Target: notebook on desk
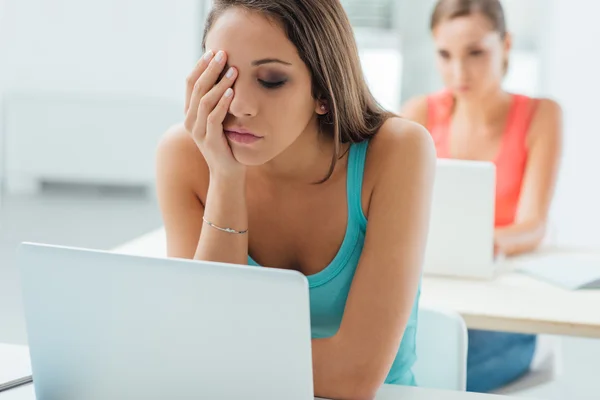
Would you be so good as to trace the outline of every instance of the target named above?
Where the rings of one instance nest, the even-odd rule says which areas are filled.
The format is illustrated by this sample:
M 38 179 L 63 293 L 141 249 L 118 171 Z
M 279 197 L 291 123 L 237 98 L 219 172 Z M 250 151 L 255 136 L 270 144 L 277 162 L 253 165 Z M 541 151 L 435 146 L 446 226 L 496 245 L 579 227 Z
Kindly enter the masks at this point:
M 600 289 L 600 254 L 554 253 L 556 254 L 538 255 L 530 257 L 521 261 L 516 261 L 516 270 L 540 279 L 569 290 L 586 289 Z
M 27 347 L 14 345 L 0 344 L 0 392 L 2 392 L 29 382 L 31 382 L 31 368 L 29 354 Z

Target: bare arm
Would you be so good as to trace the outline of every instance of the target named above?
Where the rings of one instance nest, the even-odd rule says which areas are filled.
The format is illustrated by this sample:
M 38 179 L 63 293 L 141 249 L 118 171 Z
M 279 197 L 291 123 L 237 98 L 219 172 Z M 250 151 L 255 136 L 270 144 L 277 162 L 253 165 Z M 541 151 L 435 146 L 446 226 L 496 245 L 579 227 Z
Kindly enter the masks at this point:
M 219 231 L 204 224 L 203 219 L 205 212 L 203 201 L 199 198 L 198 193 L 206 193 L 207 212 L 206 217 L 209 221 L 240 230 L 247 223 L 244 190 L 241 184 L 217 181 L 209 185 L 209 172 L 200 152 L 183 126 L 175 126 L 165 135 L 159 146 L 157 154 L 157 192 L 167 237 L 167 255 L 171 257 L 215 261 L 242 264 L 247 264 L 247 235 L 230 234 Z
M 245 196 L 245 181 L 212 180 L 209 187 L 204 215 L 206 220 L 222 228 L 228 228 L 238 231 L 238 233 L 224 232 L 214 227 L 205 225 L 201 232 L 199 241 L 194 258 L 199 260 L 214 261 L 238 264 L 248 264 L 248 233 L 239 233 L 248 229 L 248 220 Z
M 500 252 L 509 256 L 533 251 L 542 241 L 545 235 L 548 215 L 554 191 L 555 184 L 560 162 L 562 139 L 562 114 L 559 104 L 549 100 L 541 100 L 532 123 L 528 138 L 529 154 L 522 187 L 515 223 L 506 227 L 495 229 L 495 245 Z
M 197 193 L 208 185 L 208 172 L 199 150 L 183 126 L 175 126 L 168 131 L 162 139 L 158 147 L 156 162 L 156 180 L 158 200 L 166 233 L 167 245 L 167 253 L 169 257 L 193 259 L 202 227 L 202 217 L 204 213 L 204 206 Z
M 373 192 L 368 214 L 368 225 L 364 249 L 350 291 L 340 329 L 333 338 L 313 340 L 313 358 L 315 391 L 317 395 L 329 398 L 350 399 L 371 399 L 384 381 L 394 360 L 415 300 L 420 278 L 428 227 L 432 189 L 435 170 L 435 151 L 429 134 L 421 126 L 395 118 L 387 122 L 384 128 L 394 132 L 379 133 L 388 137 L 374 140 L 369 151 L 378 152 L 377 157 L 383 160 Z M 383 140 L 375 145 L 375 140 Z
M 231 87 L 237 76 L 237 71 L 233 68 L 217 83 L 226 62 L 226 54 L 220 51 L 216 57 L 211 52 L 200 60 L 188 79 L 184 124 L 168 134 L 159 147 L 157 162 L 157 180 L 159 199 L 165 222 L 169 256 L 239 264 L 247 264 L 248 244 L 247 226 L 248 222 L 245 193 L 245 167 L 236 161 L 224 135 L 222 125 L 234 95 Z M 198 193 L 207 187 L 207 193 L 203 204 L 198 197 Z

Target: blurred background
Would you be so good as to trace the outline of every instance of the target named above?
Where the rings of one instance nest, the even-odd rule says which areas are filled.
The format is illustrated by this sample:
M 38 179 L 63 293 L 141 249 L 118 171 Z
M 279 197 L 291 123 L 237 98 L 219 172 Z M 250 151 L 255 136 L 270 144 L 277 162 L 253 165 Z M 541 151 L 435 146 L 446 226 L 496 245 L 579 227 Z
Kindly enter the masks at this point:
M 154 149 L 161 134 L 182 117 L 185 78 L 201 54 L 203 22 L 210 5 L 210 0 L 0 0 L 0 341 L 21 343 L 25 341 L 14 260 L 15 246 L 23 240 L 108 249 L 162 225 L 154 194 Z M 565 152 L 551 219 L 550 241 L 563 245 L 600 247 L 596 226 L 600 226 L 600 187 L 593 177 L 600 168 L 600 134 L 597 121 L 597 100 L 600 87 L 600 55 L 592 39 L 600 37 L 599 2 L 588 0 L 504 0 L 509 28 L 515 40 L 506 87 L 517 92 L 554 98 L 562 104 L 565 115 Z M 356 32 L 366 77 L 378 101 L 396 112 L 407 98 L 442 88 L 435 68 L 434 51 L 429 31 L 429 19 L 435 0 L 343 0 Z

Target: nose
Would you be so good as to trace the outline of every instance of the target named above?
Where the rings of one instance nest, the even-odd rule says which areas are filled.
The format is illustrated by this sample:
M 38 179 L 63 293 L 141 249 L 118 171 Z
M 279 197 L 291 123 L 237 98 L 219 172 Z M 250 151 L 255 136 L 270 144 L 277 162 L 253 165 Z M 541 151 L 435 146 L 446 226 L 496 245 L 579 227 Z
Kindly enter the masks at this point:
M 454 77 L 457 82 L 463 82 L 466 77 L 466 66 L 464 61 L 460 59 L 458 59 L 453 62 L 452 70 Z
M 252 86 L 251 88 L 252 82 L 245 82 L 240 80 L 239 76 L 233 86 L 234 93 L 234 97 L 230 105 L 229 113 L 236 117 L 255 117 L 258 111 L 258 102 Z

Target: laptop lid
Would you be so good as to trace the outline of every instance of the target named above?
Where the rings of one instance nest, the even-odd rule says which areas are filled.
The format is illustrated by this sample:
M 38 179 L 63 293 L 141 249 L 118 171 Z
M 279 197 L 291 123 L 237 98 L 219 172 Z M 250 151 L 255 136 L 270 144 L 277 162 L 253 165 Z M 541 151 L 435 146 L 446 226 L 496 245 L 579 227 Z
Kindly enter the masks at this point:
M 313 398 L 311 342 L 308 285 L 305 277 L 298 272 L 174 259 L 158 259 L 63 247 L 23 243 L 18 252 L 25 312 L 36 394 L 39 398 L 67 400 L 146 399 L 237 399 L 246 398 L 307 400 Z
M 424 273 L 437 275 L 484 278 L 493 276 L 495 267 L 493 260 L 494 211 L 495 205 L 495 167 L 493 163 L 448 159 L 438 159 L 433 194 L 428 241 L 425 254 Z

